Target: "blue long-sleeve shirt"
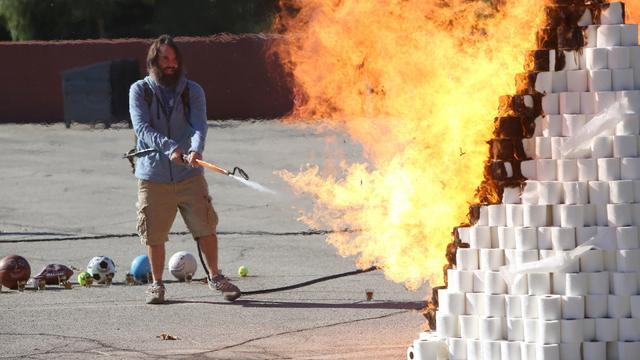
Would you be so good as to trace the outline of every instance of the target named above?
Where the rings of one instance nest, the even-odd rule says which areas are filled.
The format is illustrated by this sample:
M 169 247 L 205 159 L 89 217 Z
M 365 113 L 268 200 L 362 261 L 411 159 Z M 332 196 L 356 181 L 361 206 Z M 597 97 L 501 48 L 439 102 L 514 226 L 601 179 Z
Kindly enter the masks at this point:
M 151 77 L 147 76 L 133 84 L 130 89 L 129 99 L 131 120 L 137 139 L 136 147 L 138 151 L 148 149 L 158 150 L 145 153 L 136 159 L 135 176 L 140 179 L 163 183 L 171 183 L 178 182 L 203 172 L 202 167 L 190 167 L 176 164 L 170 161 L 170 157 L 174 150 L 180 147 L 186 155 L 193 151 L 203 154 L 207 132 L 206 104 L 204 91 L 198 84 L 183 77 L 179 81 L 176 87 L 175 103 L 170 113 L 166 113 L 159 86 Z M 189 105 L 190 111 L 186 112 L 180 96 L 187 85 L 189 89 Z M 150 106 L 145 100 L 144 81 L 148 84 L 153 94 Z M 190 113 L 190 120 L 185 117 L 186 113 Z

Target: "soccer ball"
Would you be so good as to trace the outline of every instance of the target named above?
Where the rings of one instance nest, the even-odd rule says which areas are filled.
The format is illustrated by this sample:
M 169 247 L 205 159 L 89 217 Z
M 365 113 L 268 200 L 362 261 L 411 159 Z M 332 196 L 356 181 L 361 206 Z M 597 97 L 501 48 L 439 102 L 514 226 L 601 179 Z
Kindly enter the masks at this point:
M 94 280 L 98 283 L 105 283 L 108 274 L 113 278 L 116 272 L 116 267 L 114 262 L 109 257 L 103 256 L 98 256 L 91 259 L 88 264 L 87 268 L 87 272 L 90 273 Z
M 148 256 L 146 255 L 140 255 L 133 260 L 130 268 L 130 272 L 133 276 L 135 280 L 143 282 L 148 282 L 148 275 L 151 271 L 151 268 Z
M 187 274 L 194 275 L 197 269 L 197 263 L 195 257 L 191 253 L 184 251 L 180 251 L 171 256 L 169 263 L 169 267 L 170 273 L 180 281 L 184 281 Z

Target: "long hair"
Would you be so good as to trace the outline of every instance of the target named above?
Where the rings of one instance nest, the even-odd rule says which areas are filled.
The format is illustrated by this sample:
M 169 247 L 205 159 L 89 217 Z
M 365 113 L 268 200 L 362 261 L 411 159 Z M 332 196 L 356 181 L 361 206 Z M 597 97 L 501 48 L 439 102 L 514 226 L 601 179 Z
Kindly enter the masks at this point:
M 183 72 L 183 60 L 181 52 L 171 36 L 164 34 L 153 41 L 149 48 L 146 61 L 148 73 L 155 77 L 156 80 L 164 78 L 162 72 L 159 68 L 158 62 L 160 46 L 166 45 L 172 48 L 175 52 L 177 63 L 177 68 L 176 75 L 179 77 Z

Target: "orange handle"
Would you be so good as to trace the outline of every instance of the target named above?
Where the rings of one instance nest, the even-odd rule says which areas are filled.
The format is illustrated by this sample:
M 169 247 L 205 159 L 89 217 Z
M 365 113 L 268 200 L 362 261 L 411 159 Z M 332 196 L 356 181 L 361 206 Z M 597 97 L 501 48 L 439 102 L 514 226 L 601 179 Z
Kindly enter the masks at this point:
M 226 170 L 215 165 L 202 160 L 196 159 L 196 162 L 199 166 L 204 167 L 217 172 L 225 175 L 229 175 L 229 172 Z

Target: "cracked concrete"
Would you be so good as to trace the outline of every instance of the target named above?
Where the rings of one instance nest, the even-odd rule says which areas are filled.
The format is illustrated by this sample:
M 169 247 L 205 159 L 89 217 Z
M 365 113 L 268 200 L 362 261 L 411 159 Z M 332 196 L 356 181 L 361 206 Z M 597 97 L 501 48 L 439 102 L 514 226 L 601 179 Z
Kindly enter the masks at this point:
M 416 338 L 424 319 L 417 310 L 424 306 L 426 286 L 413 293 L 385 279 L 381 271 L 340 278 L 291 291 L 244 297 L 229 304 L 198 280 L 189 284 L 172 281 L 167 284 L 168 304 L 161 306 L 143 305 L 145 286 L 127 286 L 122 283 L 132 258 L 145 252 L 135 235 L 135 182 L 127 162 L 118 157 L 131 146 L 131 131 L 125 128 L 102 130 L 79 125 L 66 130 L 63 125 L 0 125 L 0 152 L 8 155 L 0 158 L 0 256 L 17 253 L 30 260 L 33 275 L 48 263 L 60 263 L 83 269 L 91 257 L 104 254 L 113 258 L 119 269 L 112 287 L 97 286 L 65 290 L 52 285 L 43 291 L 27 290 L 22 293 L 5 289 L 0 294 L 0 358 L 54 359 L 81 359 L 101 358 L 152 359 L 395 359 L 404 358 L 407 345 Z M 275 121 L 251 122 L 211 122 L 205 158 L 226 167 L 241 166 L 256 181 L 278 192 L 275 196 L 255 192 L 219 175 L 206 173 L 220 221 L 220 267 L 245 291 L 284 286 L 355 269 L 355 259 L 338 257 L 336 250 L 325 242 L 327 229 L 313 230 L 296 221 L 300 209 L 310 209 L 310 200 L 294 196 L 289 189 L 273 172 L 284 168 L 293 172 L 308 162 L 318 164 L 324 169 L 336 168 L 340 160 L 361 161 L 360 148 L 341 135 L 308 127 L 303 129 Z M 179 250 L 197 251 L 181 219 L 177 218 L 167 248 L 168 256 Z M 249 276 L 239 279 L 235 273 L 240 264 L 249 266 Z M 374 289 L 374 301 L 365 300 L 365 289 Z M 161 333 L 177 336 L 179 340 L 159 340 Z M 323 142 L 324 136 L 332 139 L 330 147 Z M 195 277 L 202 278 L 201 268 Z

